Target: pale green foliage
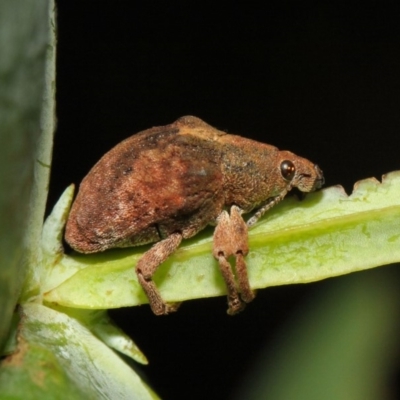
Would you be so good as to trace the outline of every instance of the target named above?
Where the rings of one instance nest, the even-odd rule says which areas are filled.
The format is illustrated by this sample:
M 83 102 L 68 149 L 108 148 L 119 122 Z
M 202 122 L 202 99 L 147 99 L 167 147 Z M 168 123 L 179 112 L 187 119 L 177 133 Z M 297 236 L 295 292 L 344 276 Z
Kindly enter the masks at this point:
M 128 365 L 100 340 L 86 327 L 76 319 L 65 314 L 48 308 L 39 304 L 26 304 L 23 309 L 25 319 L 22 334 L 30 343 L 42 344 L 53 353 L 76 385 L 88 398 L 105 399 L 154 399 L 159 398 L 152 393 Z
M 384 177 L 382 183 L 372 178 L 358 182 L 349 197 L 340 186 L 332 187 L 309 195 L 301 202 L 293 198 L 285 200 L 269 212 L 250 232 L 250 253 L 247 258 L 250 281 L 253 288 L 263 288 L 276 285 L 310 282 L 400 261 L 400 172 L 393 172 Z M 60 251 L 51 257 L 46 278 L 42 283 L 45 301 L 70 307 L 103 309 L 141 304 L 147 301 L 137 281 L 134 270 L 137 261 L 147 248 L 113 250 L 101 254 L 89 255 L 75 254 L 68 256 L 61 253 L 61 242 L 52 246 Z M 168 301 L 181 301 L 225 294 L 225 288 L 216 262 L 211 255 L 213 231 L 209 230 L 182 245 L 169 260 L 160 267 L 154 278 L 164 299 Z M 67 217 L 67 211 L 72 200 L 72 189 L 68 187 L 50 218 L 44 231 L 45 243 L 49 243 L 51 238 L 61 239 L 61 230 Z

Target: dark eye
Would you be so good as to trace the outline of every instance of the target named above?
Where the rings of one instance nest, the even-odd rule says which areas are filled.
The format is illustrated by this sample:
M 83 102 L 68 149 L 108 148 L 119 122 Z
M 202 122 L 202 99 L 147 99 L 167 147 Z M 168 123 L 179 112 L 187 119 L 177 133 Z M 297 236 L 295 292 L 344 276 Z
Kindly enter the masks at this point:
M 280 167 L 281 169 L 281 173 L 283 178 L 288 181 L 292 180 L 295 174 L 295 168 L 294 164 L 290 161 L 288 160 L 286 160 L 282 162 Z

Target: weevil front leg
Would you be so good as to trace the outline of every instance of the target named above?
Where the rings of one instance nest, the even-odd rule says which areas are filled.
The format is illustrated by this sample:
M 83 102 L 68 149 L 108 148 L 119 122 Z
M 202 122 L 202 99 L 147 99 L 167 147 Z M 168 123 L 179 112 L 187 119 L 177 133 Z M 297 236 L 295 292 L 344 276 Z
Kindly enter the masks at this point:
M 227 287 L 228 297 L 228 314 L 233 315 L 241 311 L 247 303 L 254 299 L 254 293 L 250 288 L 245 260 L 245 257 L 248 253 L 248 231 L 247 226 L 241 215 L 242 213 L 241 209 L 236 206 L 232 206 L 229 215 L 227 211 L 223 211 L 218 217 L 213 239 L 213 255 L 218 260 L 221 272 Z M 236 266 L 237 284 L 230 264 L 228 260 L 229 256 L 234 256 L 236 260 Z
M 139 281 L 148 298 L 150 306 L 154 314 L 159 315 L 164 315 L 176 311 L 179 306 L 179 303 L 173 304 L 166 304 L 163 300 L 152 278 L 160 264 L 164 262 L 177 248 L 182 241 L 182 237 L 181 233 L 173 233 L 165 239 L 155 244 L 142 256 L 138 262 L 135 270 Z

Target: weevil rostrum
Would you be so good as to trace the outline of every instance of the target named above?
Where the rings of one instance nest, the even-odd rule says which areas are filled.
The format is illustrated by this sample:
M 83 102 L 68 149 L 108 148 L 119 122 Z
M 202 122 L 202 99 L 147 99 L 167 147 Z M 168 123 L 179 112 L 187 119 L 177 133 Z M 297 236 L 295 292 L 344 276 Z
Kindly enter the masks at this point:
M 321 187 L 324 182 L 323 173 L 317 165 L 288 151 L 279 151 L 276 147 L 217 130 L 198 118 L 186 115 L 168 126 L 155 127 L 136 134 L 121 142 L 102 157 L 83 180 L 67 221 L 65 237 L 70 247 L 81 253 L 100 252 L 111 248 L 134 246 L 155 243 L 141 258 L 136 265 L 137 277 L 148 298 L 152 311 L 157 315 L 167 314 L 177 309 L 178 305 L 164 302 L 152 278 L 157 269 L 177 248 L 183 239 L 192 237 L 208 225 L 216 225 L 213 238 L 213 255 L 217 260 L 227 288 L 228 314 L 235 314 L 254 298 L 254 293 L 250 287 L 247 272 L 245 258 L 248 253 L 248 229 L 269 209 L 279 202 L 294 186 L 303 192 L 310 192 Z M 255 210 L 254 214 L 246 223 L 241 215 Z M 236 276 L 229 261 L 234 256 Z

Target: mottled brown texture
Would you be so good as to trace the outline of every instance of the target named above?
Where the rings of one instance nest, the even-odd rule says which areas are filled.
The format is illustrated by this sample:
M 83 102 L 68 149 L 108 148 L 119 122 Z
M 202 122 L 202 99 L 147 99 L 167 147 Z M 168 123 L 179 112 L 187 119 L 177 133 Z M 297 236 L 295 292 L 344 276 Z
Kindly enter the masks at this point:
M 298 187 L 301 191 L 308 192 L 320 187 L 323 183 L 322 171 L 316 165 L 287 151 L 280 151 L 272 146 L 217 130 L 196 117 L 188 116 L 179 119 L 171 125 L 149 129 L 128 138 L 106 153 L 83 180 L 68 219 L 65 237 L 72 248 L 81 253 L 93 253 L 116 247 L 125 247 L 157 242 L 139 261 L 136 270 L 139 280 L 149 299 L 150 305 L 156 314 L 164 314 L 175 310 L 177 306 L 165 304 L 152 280 L 152 276 L 158 267 L 179 245 L 182 239 L 191 237 L 209 224 L 217 225 L 214 241 L 214 255 L 218 259 L 228 290 L 229 313 L 234 314 L 244 307 L 241 301 L 249 302 L 254 296 L 249 286 L 244 258 L 248 251 L 247 242 L 247 226 L 253 225 L 261 215 L 284 197 L 292 187 Z M 231 267 L 227 260 L 231 255 L 236 257 L 237 286 Z M 246 226 L 240 214 L 257 210 Z M 224 209 L 231 209 L 231 216 L 227 213 Z

